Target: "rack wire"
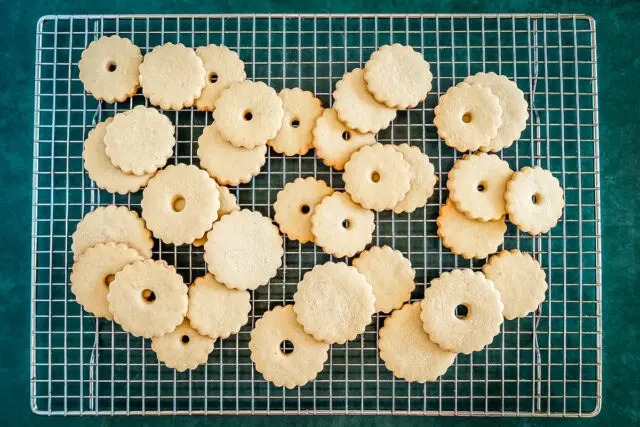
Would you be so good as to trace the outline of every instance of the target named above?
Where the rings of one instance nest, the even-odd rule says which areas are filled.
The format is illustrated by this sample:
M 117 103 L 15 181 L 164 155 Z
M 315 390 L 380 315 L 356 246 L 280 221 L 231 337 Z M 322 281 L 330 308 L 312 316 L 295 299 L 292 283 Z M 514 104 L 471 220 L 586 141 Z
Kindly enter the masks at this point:
M 441 415 L 592 416 L 599 412 L 602 398 L 602 342 L 598 125 L 595 21 L 584 15 L 212 15 L 44 16 L 38 21 L 36 46 L 31 329 L 31 407 L 38 414 L 382 414 Z M 550 287 L 545 301 L 533 316 L 504 323 L 501 334 L 483 351 L 461 356 L 439 381 L 418 385 L 394 378 L 377 356 L 377 331 L 386 316 L 375 314 L 373 323 L 354 341 L 331 347 L 329 360 L 314 382 L 292 390 L 274 387 L 252 368 L 248 347 L 250 329 L 266 310 L 291 301 L 299 279 L 315 265 L 332 259 L 313 245 L 285 240 L 284 264 L 270 284 L 253 292 L 249 323 L 235 336 L 217 341 L 206 365 L 182 374 L 159 364 L 146 339 L 132 337 L 110 321 L 94 319 L 76 304 L 68 283 L 73 260 L 70 237 L 81 217 L 99 205 L 124 204 L 139 212 L 140 193 L 120 197 L 98 189 L 84 173 L 81 154 L 84 138 L 97 122 L 146 101 L 139 93 L 127 102 L 113 105 L 100 103 L 85 94 L 76 68 L 82 52 L 93 39 L 114 33 L 129 38 L 145 52 L 168 41 L 194 46 L 223 43 L 238 52 L 251 79 L 263 81 L 277 90 L 287 86 L 312 90 L 330 107 L 332 87 L 344 72 L 362 65 L 377 47 L 393 42 L 411 45 L 426 56 L 434 74 L 433 90 L 424 103 L 399 115 L 390 128 L 377 135 L 380 142 L 395 144 L 408 142 L 429 155 L 440 180 L 427 206 L 410 214 L 377 213 L 374 244 L 387 244 L 405 253 L 415 269 L 417 286 L 411 301 L 420 300 L 430 280 L 455 267 L 481 268 L 484 260 L 467 261 L 450 253 L 437 238 L 435 220 L 440 205 L 447 199 L 446 174 L 459 154 L 440 141 L 431 120 L 438 96 L 470 74 L 491 70 L 512 78 L 525 93 L 531 109 L 528 126 L 516 144 L 499 154 L 515 169 L 535 163 L 551 170 L 564 187 L 567 204 L 559 224 L 547 234 L 532 237 L 509 224 L 503 248 L 531 251 L 544 267 Z M 297 177 L 313 175 L 341 190 L 341 174 L 326 167 L 313 155 L 286 158 L 271 151 L 261 174 L 249 183 L 232 189 L 242 206 L 273 217 L 272 204 L 280 188 Z M 210 113 L 188 110 L 163 112 L 177 125 L 175 155 L 169 162 L 197 163 L 197 138 L 211 119 Z M 154 256 L 175 265 L 187 283 L 206 272 L 202 248 L 155 243 Z

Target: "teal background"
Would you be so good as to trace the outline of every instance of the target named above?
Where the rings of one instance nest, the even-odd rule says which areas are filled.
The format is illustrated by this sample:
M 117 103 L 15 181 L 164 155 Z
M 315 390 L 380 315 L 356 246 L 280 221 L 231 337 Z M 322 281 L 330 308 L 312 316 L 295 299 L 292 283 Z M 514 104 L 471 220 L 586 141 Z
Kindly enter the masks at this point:
M 323 424 L 402 425 L 495 425 L 538 425 L 543 424 L 640 426 L 640 349 L 638 325 L 640 320 L 638 268 L 640 199 L 636 192 L 640 179 L 640 87 L 638 83 L 640 43 L 640 3 L 633 1 L 506 1 L 438 1 L 418 0 L 410 2 L 358 0 L 322 1 L 309 0 L 269 1 L 246 0 L 207 2 L 201 1 L 112 1 L 107 4 L 94 0 L 71 2 L 44 0 L 14 2 L 2 0 L 0 12 L 0 152 L 2 156 L 0 187 L 2 197 L 0 234 L 3 250 L 0 255 L 0 387 L 2 407 L 0 422 L 7 426 L 46 425 L 202 425 L 270 425 L 278 423 L 318 425 Z M 243 417 L 205 417 L 49 418 L 32 415 L 29 408 L 29 359 L 28 346 L 30 278 L 31 188 L 33 124 L 33 88 L 35 29 L 37 18 L 46 14 L 96 13 L 219 13 L 224 12 L 424 12 L 539 12 L 588 13 L 597 20 L 600 127 L 602 226 L 603 243 L 604 363 L 604 402 L 602 412 L 597 418 L 585 420 L 497 419 L 362 417 Z

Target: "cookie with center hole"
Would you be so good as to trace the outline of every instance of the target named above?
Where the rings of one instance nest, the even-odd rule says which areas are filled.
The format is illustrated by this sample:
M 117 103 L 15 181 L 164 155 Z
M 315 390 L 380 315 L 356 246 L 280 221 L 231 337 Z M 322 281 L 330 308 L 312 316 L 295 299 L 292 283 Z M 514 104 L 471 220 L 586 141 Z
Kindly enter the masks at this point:
M 433 195 L 435 186 L 438 179 L 434 172 L 435 170 L 433 165 L 426 154 L 422 153 L 418 147 L 412 146 L 405 143 L 393 147 L 402 154 L 404 159 L 410 165 L 411 178 L 409 191 L 405 194 L 404 198 L 395 205 L 392 209 L 395 213 L 413 213 L 417 208 L 424 207 L 427 203 L 428 199 Z
M 285 88 L 279 92 L 278 96 L 282 99 L 284 114 L 281 126 L 275 138 L 267 142 L 277 153 L 281 153 L 289 156 L 306 154 L 313 146 L 313 137 L 312 132 L 315 126 L 316 121 L 323 111 L 321 100 L 315 97 L 314 93 L 297 88 L 291 89 Z
M 200 333 L 191 326 L 189 320 L 185 319 L 181 324 L 176 327 L 173 331 L 161 336 L 154 336 L 151 340 L 151 349 L 155 352 L 159 362 L 163 363 L 169 368 L 173 368 L 179 372 L 196 369 L 200 365 L 206 363 L 209 355 L 213 350 L 214 346 L 214 339 Z
M 229 87 L 233 83 L 245 80 L 246 75 L 244 62 L 240 59 L 237 53 L 222 45 L 209 44 L 209 45 L 196 48 L 196 55 L 201 58 L 206 74 L 206 84 L 200 95 L 195 101 L 196 107 L 200 110 L 213 111 L 215 108 L 215 104 L 223 90 Z

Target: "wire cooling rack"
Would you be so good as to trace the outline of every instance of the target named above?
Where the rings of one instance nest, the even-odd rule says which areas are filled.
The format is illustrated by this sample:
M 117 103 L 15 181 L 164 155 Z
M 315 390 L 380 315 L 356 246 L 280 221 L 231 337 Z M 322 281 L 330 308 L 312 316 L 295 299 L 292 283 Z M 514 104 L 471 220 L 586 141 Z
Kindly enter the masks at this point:
M 277 15 L 136 16 L 46 16 L 37 23 L 33 211 L 33 254 L 31 320 L 31 407 L 39 414 L 372 414 L 588 416 L 599 413 L 602 394 L 602 351 L 599 172 L 595 24 L 590 17 L 578 15 Z M 112 195 L 95 187 L 84 172 L 81 155 L 84 138 L 95 123 L 146 101 L 140 93 L 124 104 L 102 104 L 84 93 L 76 65 L 84 48 L 95 38 L 113 33 L 129 38 L 145 52 L 168 41 L 197 46 L 209 43 L 224 44 L 238 52 L 251 79 L 264 81 L 275 89 L 298 86 L 316 93 L 330 107 L 332 87 L 344 72 L 361 65 L 378 46 L 394 42 L 412 45 L 431 63 L 434 78 L 433 91 L 423 105 L 398 115 L 391 127 L 378 135 L 379 142 L 396 144 L 410 142 L 429 154 L 440 180 L 427 206 L 410 214 L 378 213 L 374 243 L 398 248 L 412 261 L 418 285 L 411 300 L 420 300 L 429 281 L 454 267 L 480 268 L 485 261 L 467 261 L 450 253 L 437 238 L 435 220 L 439 207 L 446 199 L 446 174 L 460 154 L 440 141 L 431 120 L 438 96 L 470 74 L 491 70 L 511 77 L 525 93 L 531 108 L 528 126 L 517 143 L 499 154 L 515 169 L 535 163 L 551 170 L 564 187 L 567 204 L 559 224 L 547 234 L 531 237 L 509 224 L 504 246 L 532 252 L 545 269 L 550 286 L 546 300 L 533 316 L 504 323 L 501 334 L 483 351 L 458 356 L 454 365 L 438 381 L 422 385 L 398 380 L 386 369 L 377 354 L 377 331 L 386 316 L 376 315 L 364 334 L 343 345 L 333 345 L 324 369 L 313 383 L 291 390 L 275 387 L 253 369 L 248 350 L 249 331 L 266 310 L 291 301 L 299 279 L 315 265 L 332 259 L 313 245 L 285 240 L 284 265 L 270 284 L 253 292 L 250 322 L 235 336 L 217 341 L 206 365 L 182 374 L 159 364 L 146 339 L 132 337 L 110 321 L 93 319 L 75 303 L 68 281 L 73 259 L 70 236 L 83 215 L 101 205 L 117 203 L 139 211 L 140 193 L 127 196 Z M 297 177 L 313 175 L 341 190 L 341 176 L 312 156 L 286 158 L 271 151 L 261 174 L 249 183 L 232 189 L 242 206 L 273 217 L 272 205 L 279 190 Z M 196 163 L 197 137 L 211 120 L 210 113 L 188 110 L 163 112 L 177 125 L 175 154 L 170 163 Z M 156 244 L 153 255 L 177 266 L 187 283 L 206 272 L 201 248 Z

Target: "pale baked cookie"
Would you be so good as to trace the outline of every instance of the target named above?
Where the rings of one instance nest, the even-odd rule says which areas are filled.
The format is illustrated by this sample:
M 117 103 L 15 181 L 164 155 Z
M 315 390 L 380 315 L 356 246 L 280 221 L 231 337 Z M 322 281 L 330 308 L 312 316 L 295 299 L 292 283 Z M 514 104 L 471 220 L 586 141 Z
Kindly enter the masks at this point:
M 435 185 L 437 182 L 437 177 L 434 172 L 434 167 L 426 154 L 422 153 L 418 147 L 411 146 L 406 143 L 393 147 L 402 154 L 405 161 L 409 164 L 411 173 L 410 188 L 402 200 L 397 203 L 392 209 L 396 213 L 412 213 L 418 208 L 425 206 L 429 197 L 433 194 Z
M 410 299 L 411 293 L 415 288 L 415 272 L 412 268 L 409 260 L 403 256 L 401 252 L 387 246 L 379 247 L 375 246 L 360 253 L 358 257 L 353 260 L 353 265 L 360 273 L 364 275 L 372 287 L 375 298 L 375 309 L 379 312 L 388 313 L 395 309 L 399 308 Z
M 195 54 L 194 50 L 186 47 L 182 43 L 174 44 L 169 42 L 156 47 L 150 52 L 146 54 L 142 63 L 139 68 L 140 72 L 140 83 L 144 96 L 148 98 L 151 104 L 166 109 L 178 110 L 192 106 L 197 98 L 199 98 L 206 84 L 206 72 L 201 58 Z
M 169 368 L 174 368 L 177 372 L 182 372 L 188 369 L 192 370 L 207 362 L 209 354 L 213 351 L 214 345 L 214 339 L 200 334 L 191 326 L 189 321 L 186 319 L 172 331 L 162 336 L 154 336 L 151 340 L 151 349 L 155 352 L 159 362 L 163 363 Z
M 506 210 L 508 212 L 510 221 L 516 225 L 519 229 L 532 235 L 547 232 L 556 225 L 561 216 L 565 204 L 564 197 L 564 192 L 557 178 L 549 171 L 538 166 L 525 167 L 514 173 L 512 179 L 508 182 L 505 194 Z
M 365 208 L 380 211 L 393 208 L 397 203 L 403 199 L 410 188 L 411 172 L 409 164 L 404 159 L 403 155 L 391 145 L 377 144 L 363 147 L 353 154 L 345 166 L 343 177 L 346 192 L 351 196 L 352 200 Z
M 310 271 L 305 274 L 294 295 L 294 304 L 293 309 L 297 315 L 297 319 L 307 333 L 311 334 L 314 338 L 331 344 L 335 343 L 342 344 L 353 339 L 365 330 L 366 326 L 371 323 L 373 314 L 375 310 L 375 299 L 371 285 L 367 282 L 365 277 L 354 268 L 342 263 L 329 262 L 321 265 L 317 265 Z
M 237 147 L 224 140 L 218 129 L 218 123 L 216 122 L 206 127 L 201 135 L 198 139 L 198 145 L 197 154 L 200 161 L 200 166 L 204 169 L 221 185 L 236 185 L 249 182 L 253 177 L 259 174 L 261 167 L 266 163 L 266 155 L 267 149 L 266 145 L 260 145 L 250 149 Z
M 366 82 L 368 91 L 380 102 L 390 108 L 403 109 L 412 108 L 425 99 L 432 86 L 432 75 L 429 64 L 420 53 L 416 52 L 411 46 L 404 46 L 400 44 L 383 45 L 371 55 L 364 68 L 364 78 Z
M 311 177 L 305 178 L 296 178 L 294 182 L 287 183 L 282 190 L 278 192 L 276 201 L 273 206 L 275 211 L 274 220 L 279 225 L 280 231 L 292 240 L 297 240 L 303 243 L 314 241 L 314 237 L 311 231 L 311 216 L 313 215 L 316 205 L 329 195 L 333 194 L 333 189 L 327 185 L 324 181 Z
M 312 132 L 315 126 L 316 121 L 323 111 L 321 100 L 315 97 L 313 93 L 297 88 L 291 89 L 285 88 L 280 91 L 278 95 L 282 100 L 284 113 L 281 126 L 275 138 L 266 142 L 278 153 L 282 153 L 288 156 L 299 155 L 305 155 L 313 146 L 313 137 Z
M 353 202 L 347 194 L 342 192 L 335 192 L 330 196 L 326 197 L 316 206 L 315 211 L 311 218 L 311 229 L 316 244 L 321 247 L 324 252 L 339 257 L 352 256 L 361 251 L 372 241 L 375 225 L 373 212 L 364 208 Z
M 98 187 L 113 193 L 125 194 L 138 191 L 142 187 L 146 185 L 152 174 L 146 174 L 139 176 L 125 173 L 120 169 L 112 164 L 105 151 L 104 137 L 106 133 L 107 126 L 112 122 L 113 118 L 107 118 L 104 122 L 98 123 L 94 129 L 90 131 L 84 143 L 84 148 L 82 154 L 84 161 L 84 166 L 88 174 L 90 179 L 94 181 Z
M 179 164 L 171 165 L 160 171 L 149 181 L 148 186 L 144 189 L 141 204 L 143 218 L 155 237 L 166 243 L 177 245 L 191 243 L 196 239 L 204 236 L 218 216 L 217 212 L 220 206 L 218 186 L 214 180 L 204 171 L 193 165 Z
M 311 335 L 307 334 L 297 322 L 292 305 L 278 306 L 271 310 L 264 313 L 263 317 L 256 322 L 255 327 L 251 332 L 251 339 L 249 343 L 250 355 L 257 371 L 261 373 L 265 379 L 280 387 L 292 388 L 304 385 L 315 378 L 322 370 L 325 362 L 328 358 L 329 344 L 315 340 Z
M 500 293 L 496 290 L 492 281 L 486 279 L 482 273 L 474 272 L 470 269 L 457 269 L 445 273 L 431 281 L 430 287 L 426 289 L 424 299 L 421 304 L 422 310 L 420 316 L 423 323 L 423 327 L 431 340 L 445 350 L 467 354 L 481 350 L 492 342 L 494 337 L 500 332 L 500 327 L 503 322 L 503 305 L 500 299 Z
M 386 368 L 393 372 L 396 377 L 409 381 L 423 383 L 427 381 L 434 381 L 440 376 L 446 373 L 447 369 L 452 365 L 456 357 L 456 353 L 444 350 L 430 340 L 428 334 L 424 331 L 422 322 L 420 318 L 421 302 L 407 303 L 400 309 L 393 311 L 390 316 L 385 319 L 383 327 L 379 331 L 378 347 L 380 354 L 380 358 L 384 361 Z
M 219 131 L 223 138 L 234 146 L 251 149 L 257 146 L 266 144 L 268 140 L 273 139 L 280 129 L 284 114 L 282 100 L 273 89 L 262 82 L 254 82 L 246 80 L 245 81 L 233 83 L 221 93 L 217 101 L 213 116 Z
M 388 127 L 391 122 L 396 116 L 396 110 L 378 102 L 368 90 L 367 85 L 364 79 L 364 70 L 357 68 L 344 74 L 341 80 L 336 83 L 336 87 L 333 93 L 334 101 L 333 107 L 337 113 L 339 120 L 345 124 L 349 128 L 354 129 L 362 133 L 375 133 Z
M 79 70 L 79 78 L 84 85 L 85 90 L 97 99 L 110 103 L 117 101 L 122 102 L 135 94 L 139 86 L 139 66 L 142 61 L 141 50 L 128 39 L 113 35 L 111 36 L 104 36 L 97 40 L 92 41 L 84 51 L 78 64 Z
M 169 265 L 164 261 L 156 261 L 148 259 L 129 264 L 116 274 L 109 287 L 107 298 L 109 302 L 109 309 L 113 315 L 114 321 L 120 325 L 124 330 L 135 336 L 142 336 L 146 338 L 161 336 L 174 330 L 183 320 L 187 312 L 188 300 L 188 288 L 184 283 L 182 277 L 176 271 L 175 267 Z
M 322 160 L 325 165 L 332 167 L 337 170 L 343 170 L 345 164 L 349 159 L 352 153 L 364 146 L 376 144 L 376 140 L 375 135 L 368 133 L 363 133 L 347 128 L 338 118 L 336 111 L 332 108 L 324 110 L 321 116 L 317 119 L 316 124 L 313 130 L 313 146 L 315 147 L 316 155 Z
M 198 109 L 212 111 L 215 109 L 215 104 L 221 92 L 233 83 L 245 80 L 246 76 L 244 63 L 239 57 L 237 53 L 221 45 L 210 44 L 196 48 L 196 55 L 202 59 L 204 68 L 206 73 L 206 85 L 199 98 L 196 99 L 195 104 Z
M 155 109 L 142 106 L 137 106 L 132 110 L 116 114 L 111 123 L 107 126 L 104 138 L 105 151 L 112 163 L 124 172 L 136 175 L 143 175 L 153 173 L 166 164 L 167 160 L 172 156 L 175 143 L 174 133 L 175 129 L 170 120 Z
M 461 151 L 474 151 L 483 146 L 488 146 L 492 138 L 496 137 L 498 129 L 502 123 L 501 117 L 502 111 L 498 98 L 487 88 L 468 84 L 464 82 L 448 89 L 446 93 L 440 97 L 438 104 L 434 110 L 435 116 L 433 122 L 437 129 L 438 134 L 445 142 L 449 146 Z
M 535 312 L 537 308 L 545 299 L 545 294 L 547 289 L 546 276 L 539 263 L 528 254 L 515 249 L 510 251 L 503 251 L 492 256 L 489 261 L 483 267 L 483 272 L 488 280 L 493 281 L 495 287 L 500 293 L 502 302 L 504 306 L 503 314 L 506 319 L 510 320 L 520 317 L 526 317 L 530 312 Z
M 263 216 L 258 212 L 245 209 L 225 216 L 213 225 L 207 236 L 207 242 L 204 247 L 205 251 L 205 260 L 208 264 L 208 270 L 215 275 L 215 279 L 232 289 L 247 289 L 252 290 L 266 283 L 277 274 L 277 270 L 282 264 L 283 250 L 283 240 L 276 227 L 269 218 Z
M 150 258 L 152 254 L 153 242 L 151 232 L 146 228 L 145 223 L 136 212 L 130 210 L 125 206 L 110 205 L 103 207 L 99 207 L 85 215 L 77 225 L 76 231 L 72 234 L 72 243 L 71 247 L 75 261 L 88 248 L 100 243 L 112 242 L 119 243 L 124 243 L 135 249 L 146 258 Z
M 518 87 L 516 83 L 510 80 L 505 76 L 496 74 L 492 72 L 486 73 L 481 72 L 474 75 L 468 76 L 464 81 L 470 84 L 482 86 L 490 89 L 492 93 L 498 97 L 501 108 L 502 108 L 501 125 L 498 129 L 496 136 L 491 139 L 489 144 L 479 147 L 483 151 L 489 151 L 496 152 L 512 145 L 514 141 L 518 139 L 525 128 L 528 116 L 528 105 L 523 93 Z
M 239 211 L 240 207 L 237 203 L 236 197 L 231 193 L 227 187 L 223 186 L 217 186 L 220 198 L 220 206 L 217 213 L 217 219 L 232 212 Z M 203 237 L 195 239 L 192 244 L 196 247 L 201 247 L 207 242 L 206 233 Z
M 449 197 L 455 204 L 457 210 L 465 214 L 468 218 L 481 221 L 499 220 L 506 214 L 504 198 L 507 183 L 511 178 L 513 173 L 507 162 L 492 154 L 481 153 L 464 155 L 462 159 L 458 159 L 448 174 L 447 187 L 449 191 Z
M 76 301 L 83 306 L 84 310 L 97 316 L 111 320 L 113 317 L 109 309 L 107 298 L 110 283 L 114 278 L 115 273 L 119 271 L 126 265 L 143 258 L 138 251 L 124 244 L 110 242 L 108 243 L 98 243 L 94 246 L 89 248 L 74 262 L 70 276 L 71 290 L 76 297 Z

